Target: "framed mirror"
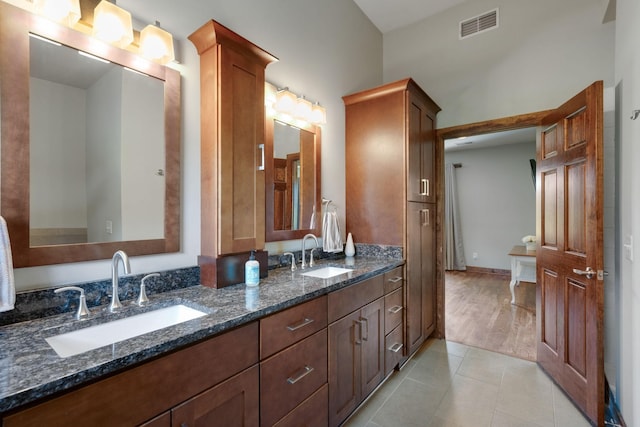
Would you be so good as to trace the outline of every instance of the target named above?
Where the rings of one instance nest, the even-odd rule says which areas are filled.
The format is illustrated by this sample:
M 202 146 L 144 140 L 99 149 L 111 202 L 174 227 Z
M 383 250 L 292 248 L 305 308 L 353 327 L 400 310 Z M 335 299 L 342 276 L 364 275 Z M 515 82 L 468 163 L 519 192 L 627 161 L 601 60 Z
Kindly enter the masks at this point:
M 322 214 L 320 177 L 321 151 L 321 131 L 319 127 L 300 123 L 293 124 L 278 118 L 266 117 L 265 158 L 266 241 L 275 241 L 299 239 L 309 232 L 320 237 L 322 228 Z
M 180 74 L 175 70 L 148 61 L 131 52 L 110 46 L 81 33 L 1 2 L 0 27 L 1 213 L 7 221 L 15 268 L 110 258 L 116 250 L 123 249 L 131 256 L 179 251 L 180 235 L 179 212 L 180 120 Z

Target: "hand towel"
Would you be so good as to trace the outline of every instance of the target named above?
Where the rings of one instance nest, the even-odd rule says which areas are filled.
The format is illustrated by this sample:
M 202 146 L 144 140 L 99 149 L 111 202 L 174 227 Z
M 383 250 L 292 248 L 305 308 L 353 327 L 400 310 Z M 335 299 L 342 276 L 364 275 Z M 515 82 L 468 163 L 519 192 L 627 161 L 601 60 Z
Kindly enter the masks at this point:
M 6 222 L 4 218 L 0 215 L 0 312 L 6 311 L 14 309 L 15 299 L 16 298 L 11 249 Z
M 341 252 L 343 248 L 338 221 L 337 213 L 333 210 L 326 209 L 323 218 L 323 252 Z

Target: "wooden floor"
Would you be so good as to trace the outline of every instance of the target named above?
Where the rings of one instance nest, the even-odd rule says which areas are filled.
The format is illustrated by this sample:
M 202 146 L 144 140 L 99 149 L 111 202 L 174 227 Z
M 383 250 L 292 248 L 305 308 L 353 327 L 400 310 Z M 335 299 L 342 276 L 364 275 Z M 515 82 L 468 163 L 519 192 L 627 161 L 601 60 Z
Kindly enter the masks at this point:
M 447 271 L 445 277 L 445 332 L 447 340 L 501 353 L 532 361 L 536 361 L 535 284 L 523 282 L 515 289 L 517 303 L 512 306 L 509 285 L 510 277 L 492 274 Z

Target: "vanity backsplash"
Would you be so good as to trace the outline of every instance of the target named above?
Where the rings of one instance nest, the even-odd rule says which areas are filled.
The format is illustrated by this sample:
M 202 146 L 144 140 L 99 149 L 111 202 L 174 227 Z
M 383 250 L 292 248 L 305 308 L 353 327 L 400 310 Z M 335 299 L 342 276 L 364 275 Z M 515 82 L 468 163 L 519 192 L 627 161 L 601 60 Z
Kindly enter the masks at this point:
M 54 288 L 48 288 L 39 290 L 20 292 L 16 294 L 15 310 L 0 313 L 0 326 L 31 320 L 39 318 L 77 311 L 78 297 L 76 293 L 66 293 L 58 294 L 54 293 Z M 160 276 L 146 279 L 146 290 L 148 295 L 194 286 L 200 284 L 200 267 L 191 267 L 159 272 Z M 83 288 L 85 292 L 87 305 L 91 308 L 96 306 L 109 304 L 111 288 L 111 278 L 97 281 L 82 283 L 72 285 Z M 119 277 L 119 296 L 122 301 L 135 300 L 138 295 L 141 281 L 148 273 Z M 57 287 L 69 286 L 65 284 Z
M 0 326 L 76 311 L 79 297 L 74 293 L 66 293 L 58 294 L 54 293 L 54 288 L 43 289 L 17 293 L 16 297 L 15 310 L 0 313 Z M 193 286 L 200 284 L 200 270 L 198 266 L 157 272 L 161 275 L 147 279 L 146 292 L 150 295 Z M 89 308 L 109 304 L 111 288 L 111 278 L 103 280 L 73 284 L 85 290 L 87 304 Z M 402 259 L 402 248 L 395 246 L 356 244 L 356 256 L 382 258 Z M 124 301 L 135 300 L 138 295 L 142 278 L 151 272 L 146 273 L 119 277 L 120 299 Z M 290 266 L 290 257 L 282 254 L 268 255 L 268 270 Z M 322 251 L 315 258 L 328 260 L 345 258 L 344 253 L 330 253 Z M 297 250 L 294 254 L 298 265 L 301 260 L 301 252 Z M 65 284 L 57 287 L 67 286 L 72 284 Z

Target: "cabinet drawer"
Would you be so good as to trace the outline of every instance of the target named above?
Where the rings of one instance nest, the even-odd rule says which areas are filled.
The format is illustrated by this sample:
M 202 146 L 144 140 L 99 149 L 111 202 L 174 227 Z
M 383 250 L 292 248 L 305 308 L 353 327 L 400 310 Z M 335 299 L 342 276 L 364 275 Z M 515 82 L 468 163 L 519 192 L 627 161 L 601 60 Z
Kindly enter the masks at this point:
M 402 323 L 404 307 L 403 304 L 403 296 L 402 289 L 398 289 L 393 292 L 385 296 L 385 333 L 389 333 L 400 324 Z
M 327 382 L 327 330 L 325 329 L 261 362 L 260 376 L 261 426 L 271 426 L 307 398 L 314 392 Z
M 403 270 L 403 266 L 400 266 L 384 274 L 384 293 L 386 294 L 402 286 L 404 281 Z
M 323 296 L 311 301 L 293 307 L 260 320 L 260 349 L 261 359 L 264 359 L 300 340 L 309 336 L 327 326 L 327 297 Z
M 333 292 L 328 295 L 328 321 L 333 322 L 358 309 L 383 295 L 383 275 L 382 274 L 352 285 L 337 291 Z
M 398 326 L 393 331 L 386 335 L 385 340 L 385 375 L 388 375 L 398 364 L 402 360 L 404 349 L 403 330 L 402 326 Z
M 273 427 L 297 427 L 301 426 L 310 427 L 324 427 L 328 426 L 328 385 L 325 385 L 283 418 Z

